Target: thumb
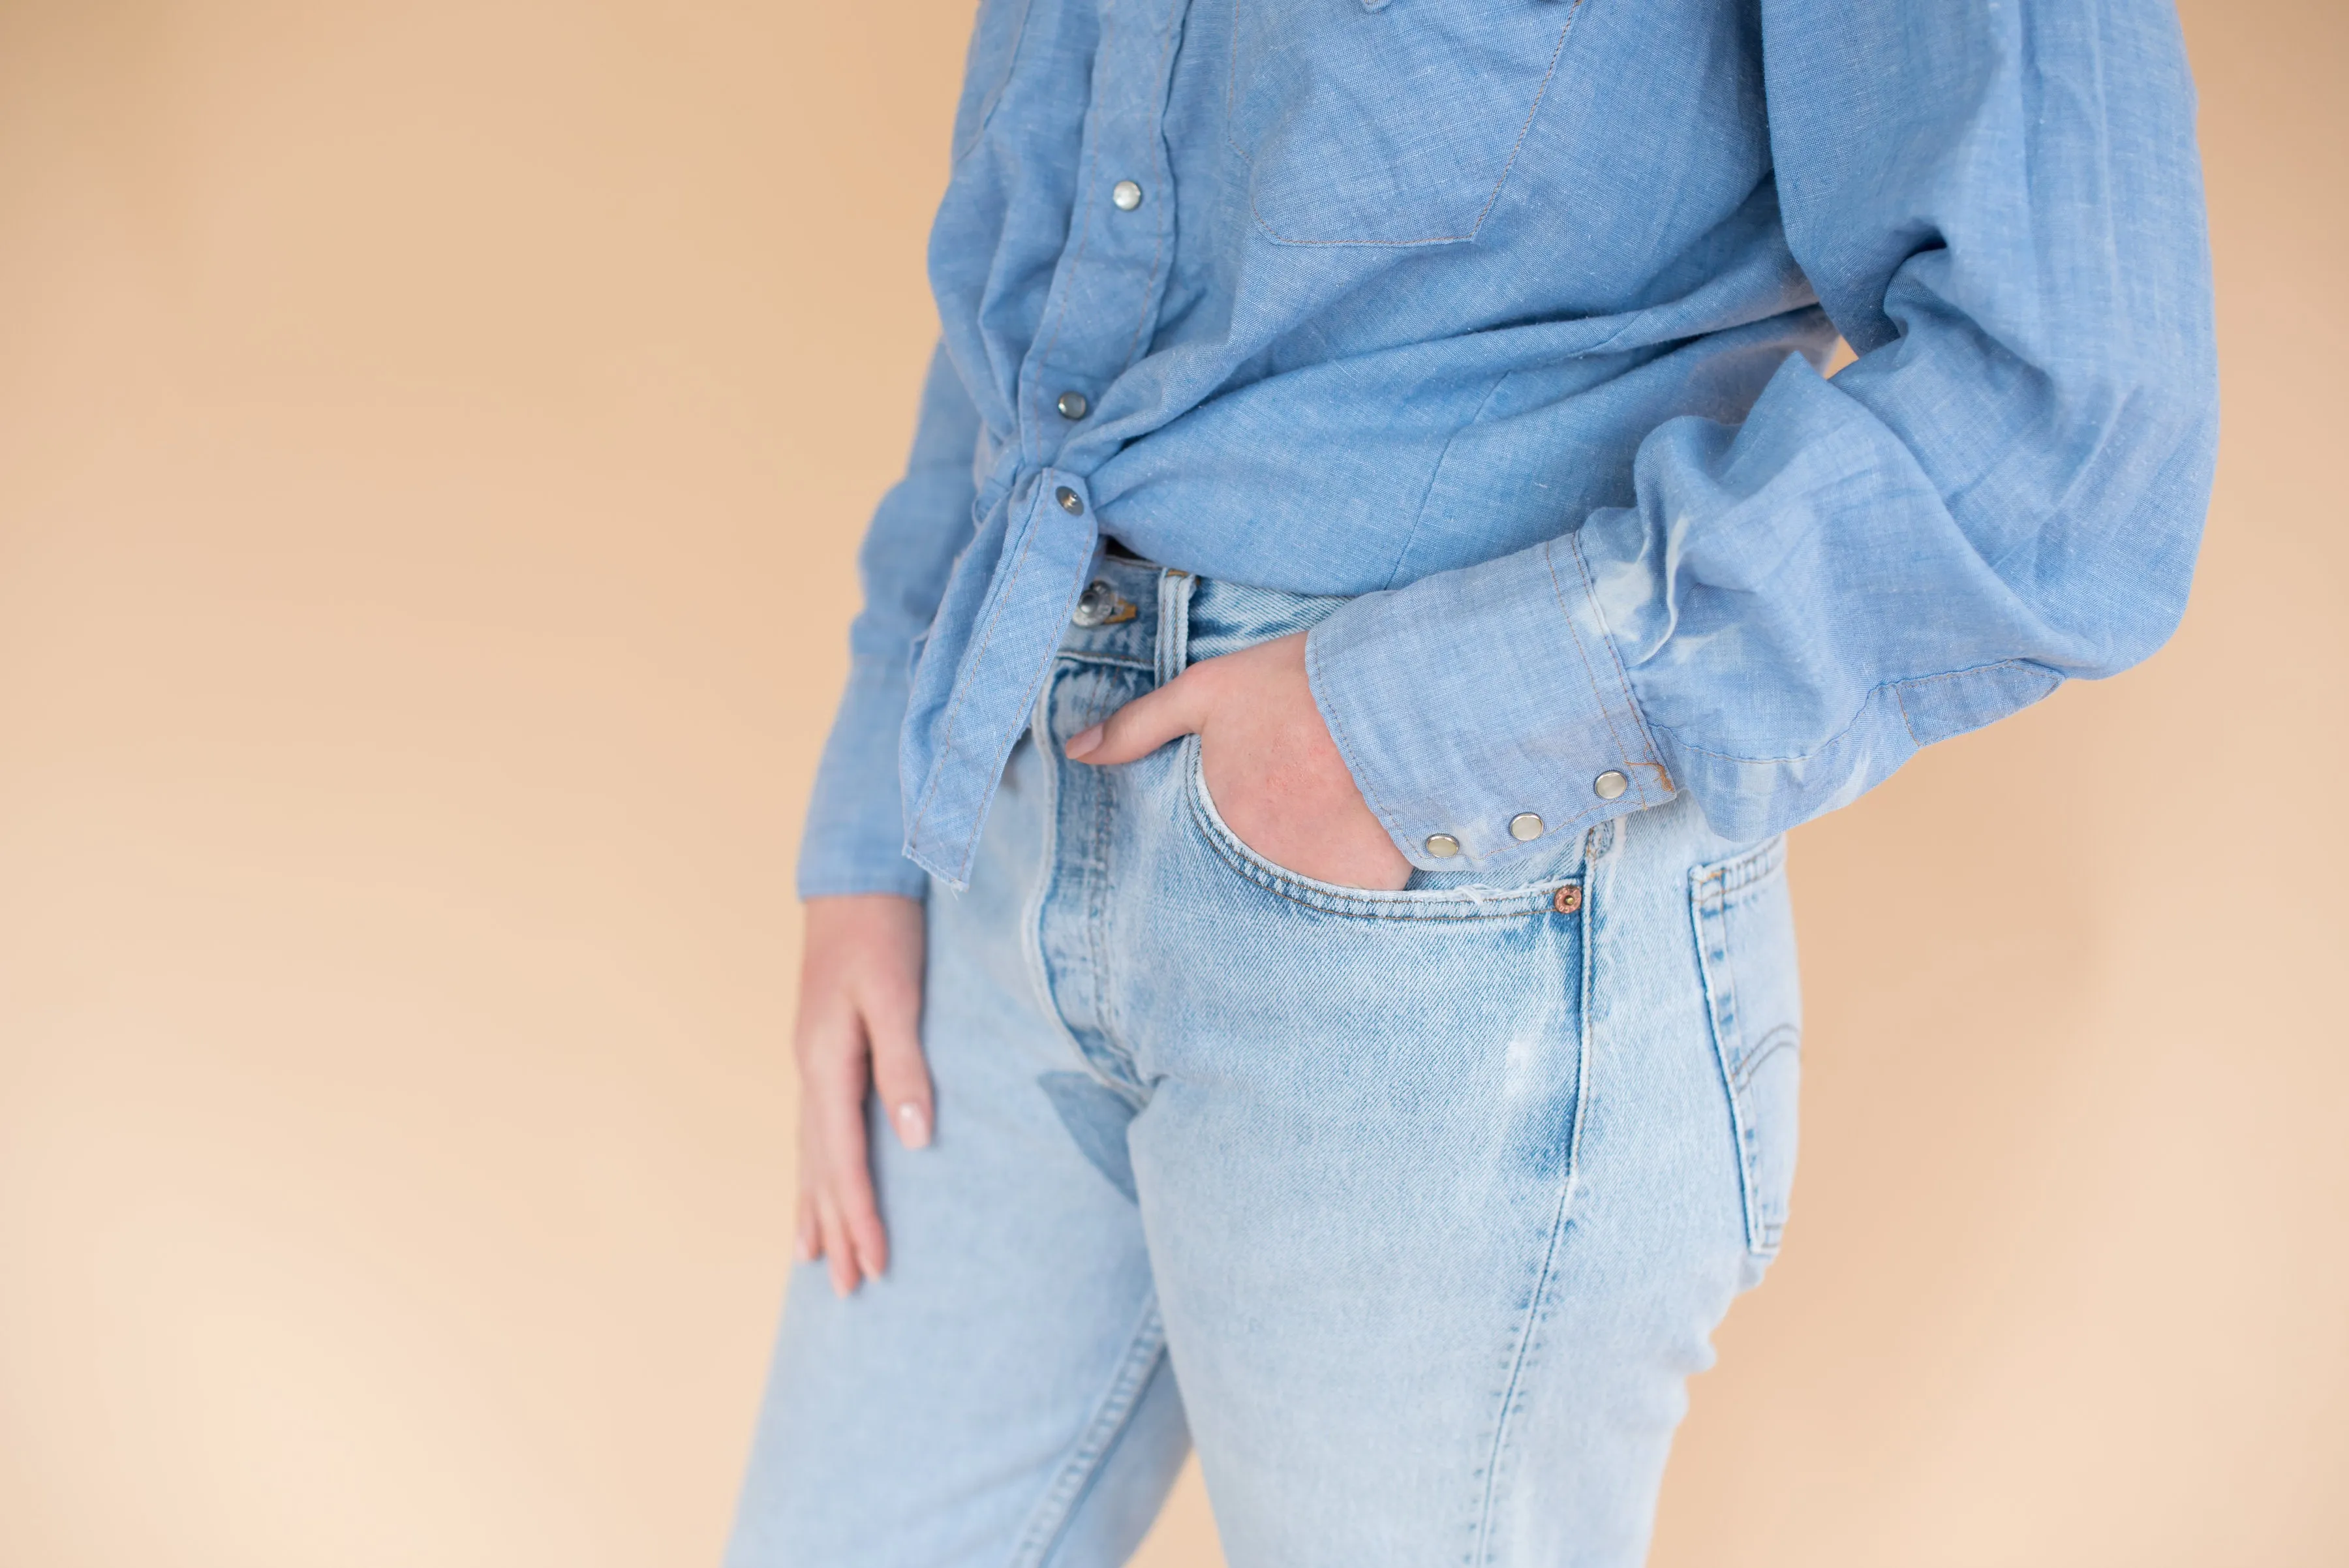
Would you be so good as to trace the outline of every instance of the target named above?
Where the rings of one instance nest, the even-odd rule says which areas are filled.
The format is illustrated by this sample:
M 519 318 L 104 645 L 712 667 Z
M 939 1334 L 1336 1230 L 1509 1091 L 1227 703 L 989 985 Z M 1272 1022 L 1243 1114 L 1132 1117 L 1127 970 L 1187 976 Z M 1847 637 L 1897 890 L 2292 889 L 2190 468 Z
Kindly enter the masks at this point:
M 1104 722 L 1070 738 L 1063 750 L 1071 759 L 1092 765 L 1112 765 L 1137 760 L 1180 735 L 1196 732 L 1205 722 L 1206 705 L 1198 682 L 1186 674 L 1124 705 Z

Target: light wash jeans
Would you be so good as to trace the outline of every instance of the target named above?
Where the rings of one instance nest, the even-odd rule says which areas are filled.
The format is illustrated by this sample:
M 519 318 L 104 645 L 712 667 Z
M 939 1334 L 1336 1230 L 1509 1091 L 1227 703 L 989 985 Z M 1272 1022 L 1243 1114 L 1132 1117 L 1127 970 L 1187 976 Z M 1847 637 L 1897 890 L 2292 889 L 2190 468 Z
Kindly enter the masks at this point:
M 1196 660 L 1305 627 L 1339 603 L 1237 587 L 1112 558 L 1054 663 L 1035 727 L 1012 757 L 967 894 L 932 890 L 925 1037 L 937 1096 L 935 1144 L 907 1153 L 874 1112 L 872 1146 L 893 1261 L 888 1277 L 836 1300 L 819 1262 L 796 1271 L 729 1558 L 731 1568 L 938 1568 L 1117 1564 L 1139 1542 L 1194 1441 L 1233 1568 L 1639 1563 L 1687 1376 L 1710 1364 L 1709 1333 L 1778 1244 L 1795 1155 L 1799 1002 L 1781 845 L 1721 842 L 1684 800 L 1567 838 L 1533 880 L 1502 888 L 1420 873 L 1405 892 L 1355 891 L 1299 877 L 1256 856 L 1220 822 L 1189 740 L 1118 769 L 1068 763 L 1058 742 Z

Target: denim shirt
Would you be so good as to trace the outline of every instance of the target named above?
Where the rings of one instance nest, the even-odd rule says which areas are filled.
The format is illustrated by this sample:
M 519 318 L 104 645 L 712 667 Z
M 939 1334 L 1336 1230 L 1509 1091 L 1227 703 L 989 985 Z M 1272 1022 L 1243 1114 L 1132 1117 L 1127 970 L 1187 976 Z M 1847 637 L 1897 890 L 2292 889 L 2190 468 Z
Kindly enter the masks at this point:
M 907 472 L 871 523 L 849 686 L 822 764 L 799 872 L 803 896 L 963 885 L 990 799 L 1103 539 L 1203 576 L 1350 599 L 1308 639 L 1312 692 L 1365 798 L 1414 867 L 1505 876 L 1551 837 L 1687 793 L 1719 834 L 1756 839 L 1857 797 L 1920 748 L 2146 657 L 2180 616 L 2208 495 L 2217 432 L 2211 305 L 2190 85 L 2174 14 L 2151 0 L 981 0 L 928 264 L 942 326 Z M 1838 332 L 1860 357 L 1830 380 L 1821 371 Z

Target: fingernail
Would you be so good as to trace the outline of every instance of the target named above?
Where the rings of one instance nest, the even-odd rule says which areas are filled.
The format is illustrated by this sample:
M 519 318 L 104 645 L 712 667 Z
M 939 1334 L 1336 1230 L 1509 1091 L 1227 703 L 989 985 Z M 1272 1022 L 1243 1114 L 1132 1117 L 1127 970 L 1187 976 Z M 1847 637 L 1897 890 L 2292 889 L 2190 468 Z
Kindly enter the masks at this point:
M 930 1132 L 928 1116 L 918 1102 L 907 1101 L 897 1106 L 895 1119 L 902 1141 L 908 1148 L 918 1148 L 927 1146 Z
M 1070 738 L 1065 744 L 1064 753 L 1071 758 L 1080 758 L 1096 749 L 1102 740 L 1103 725 L 1094 725 Z
M 802 1264 L 812 1262 L 813 1258 L 813 1250 L 812 1241 L 808 1234 L 803 1231 L 795 1238 L 793 1251 L 794 1262 Z

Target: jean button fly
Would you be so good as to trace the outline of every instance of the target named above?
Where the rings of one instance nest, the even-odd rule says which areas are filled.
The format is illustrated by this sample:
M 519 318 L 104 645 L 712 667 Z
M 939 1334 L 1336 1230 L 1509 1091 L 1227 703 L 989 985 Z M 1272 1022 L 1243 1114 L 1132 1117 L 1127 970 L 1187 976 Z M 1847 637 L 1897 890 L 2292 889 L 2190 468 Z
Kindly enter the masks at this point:
M 1137 618 L 1138 606 L 1119 597 L 1108 582 L 1095 578 L 1082 592 L 1071 618 L 1074 626 L 1089 628 L 1121 623 Z

